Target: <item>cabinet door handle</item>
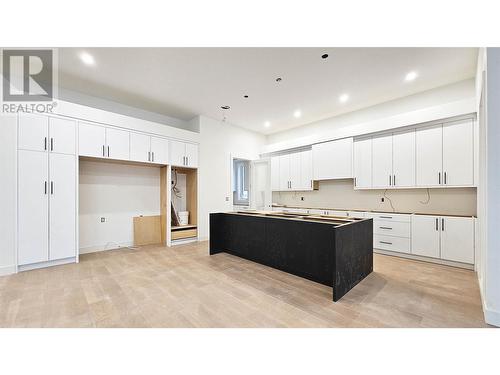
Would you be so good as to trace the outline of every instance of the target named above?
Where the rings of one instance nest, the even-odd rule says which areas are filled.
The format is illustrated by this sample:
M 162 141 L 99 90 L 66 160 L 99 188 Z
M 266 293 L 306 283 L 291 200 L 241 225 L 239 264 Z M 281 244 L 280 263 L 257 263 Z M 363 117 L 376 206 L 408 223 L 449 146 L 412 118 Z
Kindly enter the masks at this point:
M 441 230 L 444 231 L 445 230 L 444 219 L 443 217 L 441 220 Z
M 151 152 L 152 158 L 153 163 L 154 161 L 154 152 Z
M 110 157 L 110 147 L 108 144 L 107 149 L 107 153 L 108 155 L 106 156 Z
M 439 230 L 438 227 L 439 223 L 438 225 L 438 218 L 436 218 L 435 221 L 436 221 L 435 230 L 438 231 Z
M 378 228 L 387 230 L 391 230 L 394 228 L 381 226 Z
M 44 150 L 47 150 L 47 137 L 45 137 L 44 140 Z
M 396 182 L 396 178 L 394 173 L 393 178 L 393 186 L 395 186 Z
M 356 188 L 357 184 L 357 177 L 355 177 L 354 180 L 354 185 Z
M 44 194 L 47 195 L 47 181 L 44 181 Z
M 386 244 L 391 245 L 394 243 L 383 241 L 378 241 L 382 244 Z
M 447 172 L 444 172 L 444 183 L 446 186 L 447 182 Z
M 105 157 L 105 145 L 103 145 L 102 148 L 102 156 Z
M 439 172 L 438 175 L 439 185 L 441 185 L 441 172 Z
M 391 175 L 389 175 L 389 185 L 391 186 L 392 185 L 391 180 Z
M 50 186 L 50 194 L 53 195 L 54 195 L 54 191 L 55 191 L 54 187 L 54 183 L 55 182 L 51 181 Z
M 52 137 L 50 140 L 50 151 L 53 151 L 53 148 L 54 142 Z
M 148 151 L 148 161 L 151 161 L 151 153 L 152 152 Z

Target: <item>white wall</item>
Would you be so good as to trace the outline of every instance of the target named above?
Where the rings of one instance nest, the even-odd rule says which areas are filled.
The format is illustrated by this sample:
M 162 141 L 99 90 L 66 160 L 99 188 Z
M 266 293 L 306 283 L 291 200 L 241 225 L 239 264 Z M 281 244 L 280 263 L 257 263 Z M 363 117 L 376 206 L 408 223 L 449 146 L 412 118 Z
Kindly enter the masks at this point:
M 232 194 L 231 183 L 231 156 L 249 160 L 258 159 L 260 151 L 265 143 L 265 136 L 216 120 L 200 116 L 200 156 L 198 189 L 199 199 L 199 237 L 207 240 L 209 233 L 209 212 L 220 212 L 232 210 L 231 198 Z
M 15 249 L 16 239 L 15 235 L 16 231 L 16 194 L 17 184 L 16 180 L 17 128 L 15 116 L 0 116 L 0 140 L 2 140 L 2 147 L 0 147 L 0 182 L 1 186 L 0 203 L 0 275 L 7 274 L 15 272 L 16 256 Z
M 389 199 L 391 200 L 395 210 L 399 212 L 415 212 L 429 214 L 442 214 L 476 216 L 476 188 L 463 188 L 429 189 L 430 199 L 428 203 L 427 189 L 407 189 L 387 190 L 385 202 L 381 202 L 381 198 L 384 197 L 384 190 L 354 190 L 353 179 L 319 181 L 319 190 L 303 192 L 273 192 L 273 202 L 290 206 L 313 208 L 375 210 L 392 211 Z
M 263 152 L 272 152 L 285 149 L 302 146 L 332 139 L 358 135 L 445 118 L 476 112 L 475 87 L 474 78 L 464 81 L 398 99 L 353 112 L 319 121 L 293 129 L 269 135 Z
M 485 163 L 486 169 L 485 184 L 486 214 L 487 220 L 483 228 L 486 232 L 486 249 L 483 260 L 484 274 L 484 285 L 483 292 L 486 322 L 500 326 L 500 236 L 499 232 L 500 224 L 500 155 L 498 151 L 500 144 L 500 48 L 488 48 L 486 60 L 486 95 L 487 99 L 485 132 L 486 140 L 486 158 Z
M 146 216 L 160 214 L 160 168 L 156 167 L 120 164 L 111 162 L 80 160 L 79 171 L 79 239 L 80 253 L 116 248 L 118 246 L 129 246 L 133 244 L 133 217 L 141 215 Z M 100 217 L 105 217 L 106 221 L 101 224 Z

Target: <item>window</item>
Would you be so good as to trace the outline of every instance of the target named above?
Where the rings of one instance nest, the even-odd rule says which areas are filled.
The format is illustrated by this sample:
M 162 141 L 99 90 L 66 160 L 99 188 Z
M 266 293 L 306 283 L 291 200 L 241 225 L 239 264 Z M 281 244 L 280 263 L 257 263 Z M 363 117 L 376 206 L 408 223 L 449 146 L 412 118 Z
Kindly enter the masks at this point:
M 250 161 L 241 159 L 233 159 L 233 204 L 236 205 L 249 206 L 249 190 L 250 168 Z

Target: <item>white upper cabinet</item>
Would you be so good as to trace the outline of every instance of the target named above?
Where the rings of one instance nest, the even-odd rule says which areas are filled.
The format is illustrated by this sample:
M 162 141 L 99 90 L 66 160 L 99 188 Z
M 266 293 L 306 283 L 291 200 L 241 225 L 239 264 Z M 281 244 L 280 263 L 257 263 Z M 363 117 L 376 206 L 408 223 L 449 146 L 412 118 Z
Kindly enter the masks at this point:
M 48 117 L 46 116 L 29 114 L 19 114 L 18 141 L 18 149 L 37 151 L 48 151 Z
M 425 187 L 439 186 L 443 183 L 442 168 L 442 146 L 443 142 L 442 135 L 442 124 L 438 125 L 422 128 L 416 130 L 416 180 L 417 186 Z
M 392 186 L 392 135 L 385 135 L 383 136 L 373 137 L 372 142 L 372 188 L 382 188 Z
M 465 217 L 441 217 L 441 258 L 447 260 L 471 264 L 474 264 L 474 219 Z
M 79 125 L 79 155 L 81 156 L 96 157 L 101 158 L 107 156 L 106 147 L 106 132 L 104 127 L 97 125 L 90 124 L 81 122 Z
M 151 162 L 151 154 L 150 136 L 142 134 L 136 133 L 130 133 L 130 160 L 134 161 L 143 162 Z
M 280 167 L 280 157 L 278 156 L 273 156 L 275 157 L 271 157 L 271 190 L 274 191 L 279 191 L 280 189 L 280 173 L 279 175 Z
M 168 153 L 169 143 L 167 139 L 152 136 L 150 141 L 151 151 L 151 162 L 158 164 L 168 164 Z
M 185 154 L 186 156 L 186 166 L 193 168 L 197 168 L 198 166 L 198 145 L 187 143 L 185 144 L 186 148 Z
M 353 144 L 354 153 L 353 157 L 354 161 L 354 184 L 355 188 L 371 188 L 372 184 L 372 139 L 370 138 L 355 140 Z
M 290 166 L 290 154 L 285 154 L 287 155 L 283 155 L 279 156 L 279 176 L 280 184 L 279 182 L 280 189 L 281 191 L 290 190 L 291 190 Z
M 393 176 L 392 187 L 415 187 L 415 130 L 408 131 L 399 133 L 394 133 L 392 139 Z
M 469 119 L 463 121 L 445 124 L 443 126 L 443 172 L 442 181 L 444 186 L 472 186 L 474 183 L 474 174 L 473 170 L 474 158 L 474 136 L 473 121 Z
M 353 137 L 317 144 L 312 145 L 313 165 L 313 179 L 318 180 L 339 179 L 352 178 L 353 176 L 352 164 L 353 154 Z
M 312 150 L 305 151 L 299 152 L 300 156 L 300 181 L 298 185 L 301 190 L 311 190 L 313 187 L 313 169 Z
M 127 131 L 119 130 L 111 128 L 106 128 L 106 155 L 108 158 L 122 160 L 130 160 L 130 133 Z
M 304 185 L 301 176 L 301 152 L 296 152 L 298 153 L 293 153 L 288 155 L 290 168 L 289 173 L 290 186 L 290 190 L 300 190 L 304 189 Z
M 49 136 L 50 138 L 48 147 L 50 152 L 74 155 L 76 154 L 76 121 L 73 120 L 51 117 L 49 119 Z
M 170 141 L 170 161 L 172 165 L 177 166 L 182 166 L 194 168 L 198 168 L 198 146 L 194 144 L 186 143 L 179 141 Z

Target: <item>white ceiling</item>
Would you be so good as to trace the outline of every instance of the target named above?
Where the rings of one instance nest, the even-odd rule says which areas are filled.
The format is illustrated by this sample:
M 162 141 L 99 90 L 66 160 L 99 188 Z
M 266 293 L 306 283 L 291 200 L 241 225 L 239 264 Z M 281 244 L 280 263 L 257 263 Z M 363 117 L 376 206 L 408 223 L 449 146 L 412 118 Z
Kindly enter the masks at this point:
M 84 48 L 60 48 L 59 53 L 59 84 L 68 89 L 118 102 L 149 111 L 188 120 L 200 114 L 219 119 L 226 115 L 228 122 L 266 134 L 277 132 L 336 115 L 473 77 L 476 71 L 477 48 Z M 84 65 L 78 55 L 83 51 L 90 53 L 95 59 L 95 66 Z M 404 82 L 404 76 L 410 71 L 418 71 L 418 78 L 412 82 Z M 338 99 L 343 92 L 349 94 L 349 101 L 341 105 Z M 297 108 L 303 113 L 299 119 L 292 115 Z M 223 112 L 221 105 L 229 105 L 231 109 Z M 329 53 L 327 60 L 320 57 L 323 53 Z M 265 120 L 272 125 L 268 128 L 264 127 Z M 274 80 L 278 77 L 283 78 L 279 84 Z

